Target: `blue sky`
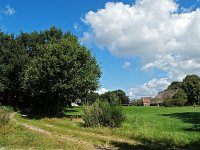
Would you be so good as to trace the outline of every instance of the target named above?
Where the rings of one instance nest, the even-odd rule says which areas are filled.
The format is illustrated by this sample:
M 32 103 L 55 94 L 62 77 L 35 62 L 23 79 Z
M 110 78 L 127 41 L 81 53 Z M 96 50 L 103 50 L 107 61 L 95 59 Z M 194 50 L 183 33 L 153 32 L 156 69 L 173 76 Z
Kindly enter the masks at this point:
M 50 0 L 0 0 L 0 23 L 1 27 L 5 32 L 18 34 L 21 31 L 27 32 L 44 30 L 54 26 L 60 28 L 65 32 L 69 31 L 79 37 L 81 42 L 88 47 L 96 58 L 102 69 L 102 76 L 100 80 L 101 87 L 99 93 L 109 90 L 121 89 L 125 90 L 130 97 L 135 98 L 143 96 L 153 96 L 167 87 L 171 81 L 183 79 L 186 74 L 199 74 L 200 66 L 200 43 L 199 45 L 200 37 L 200 2 L 197 0 L 139 0 L 135 1 L 131 0 L 112 1 L 104 0 Z

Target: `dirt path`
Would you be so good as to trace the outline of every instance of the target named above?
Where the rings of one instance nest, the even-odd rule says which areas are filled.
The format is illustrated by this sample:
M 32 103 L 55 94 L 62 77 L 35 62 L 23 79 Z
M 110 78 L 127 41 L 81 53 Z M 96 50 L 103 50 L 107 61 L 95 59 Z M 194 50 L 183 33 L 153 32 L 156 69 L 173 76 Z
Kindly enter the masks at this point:
M 118 148 L 109 146 L 109 143 L 126 143 L 130 145 L 134 145 L 139 144 L 139 143 L 133 140 L 130 140 L 126 138 L 123 138 L 115 136 L 109 136 L 102 135 L 95 133 L 87 132 L 83 131 L 79 131 L 73 130 L 73 132 L 71 130 L 67 131 L 70 133 L 67 135 L 62 135 L 65 133 L 53 133 L 49 131 L 47 130 L 49 129 L 43 129 L 43 128 L 28 124 L 29 123 L 22 123 L 15 119 L 15 113 L 12 113 L 10 116 L 11 120 L 13 120 L 16 124 L 21 125 L 28 129 L 45 135 L 48 136 L 59 139 L 60 140 L 64 140 L 72 142 L 72 144 L 80 145 L 84 145 L 84 147 L 88 147 L 89 150 L 95 149 L 102 150 L 109 150 L 118 149 Z M 106 145 L 105 143 L 104 146 L 100 145 L 95 145 L 92 143 L 81 137 L 91 137 L 91 139 L 95 139 L 93 138 L 99 139 L 105 141 Z M 45 126 L 52 129 L 52 128 L 59 129 L 61 129 L 58 127 L 53 125 L 47 124 L 42 124 Z M 80 135 L 79 139 L 78 137 L 74 137 L 73 133 L 77 136 L 78 135 Z
M 88 136 L 96 138 L 102 139 L 106 141 L 118 142 L 123 143 L 127 143 L 133 145 L 137 144 L 139 143 L 133 140 L 130 140 L 126 138 L 125 140 L 125 138 L 121 138 L 116 136 L 106 136 L 95 133 L 87 132 L 83 131 L 79 132 L 81 131 L 77 131 L 73 130 L 73 133 L 76 133 L 84 136 Z M 43 124 L 46 126 L 51 128 L 55 128 L 59 129 L 60 128 L 52 125 L 47 124 Z
M 27 124 L 28 123 L 23 123 L 18 121 L 14 118 L 15 114 L 16 113 L 12 113 L 10 116 L 10 119 L 14 121 L 16 124 L 24 126 L 26 128 L 35 132 L 37 132 L 51 137 L 56 138 L 60 140 L 65 140 L 78 144 L 84 145 L 84 147 L 87 147 L 92 150 L 92 149 L 96 149 L 94 145 L 92 143 L 85 141 L 82 140 L 81 142 L 80 139 L 70 136 L 63 135 L 59 135 L 54 133 L 52 133 L 44 129 L 31 125 Z

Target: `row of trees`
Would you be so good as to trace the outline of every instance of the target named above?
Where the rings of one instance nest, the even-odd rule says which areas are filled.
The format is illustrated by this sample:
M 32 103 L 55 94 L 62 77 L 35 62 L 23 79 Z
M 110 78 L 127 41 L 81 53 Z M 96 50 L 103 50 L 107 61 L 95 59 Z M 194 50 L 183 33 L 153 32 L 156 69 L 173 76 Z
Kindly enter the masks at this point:
M 59 29 L 52 27 L 51 29 L 39 32 L 25 33 L 21 33 L 17 36 L 4 33 L 5 32 L 0 32 L 0 98 L 1 98 L 0 102 L 6 105 L 22 108 L 31 108 L 32 111 L 42 112 L 49 115 L 60 113 L 67 104 L 77 98 L 85 98 L 89 92 L 95 91 L 99 85 L 98 81 L 101 75 L 100 67 L 98 65 L 95 58 L 91 55 L 89 50 L 85 47 L 81 45 L 77 37 L 69 33 L 64 33 Z
M 85 99 L 86 102 L 90 104 L 94 103 L 97 100 L 108 101 L 106 102 L 112 103 L 114 101 L 119 101 L 120 104 L 129 104 L 129 98 L 123 90 L 119 89 L 118 90 L 110 91 L 107 92 L 103 94 L 99 94 L 95 92 L 92 92 L 88 93 L 87 97 Z
M 155 103 L 155 104 L 160 102 L 162 105 L 167 106 L 182 106 L 186 104 L 189 105 L 193 105 L 200 104 L 200 77 L 197 75 L 187 75 L 181 82 L 175 81 L 170 84 L 167 89 L 161 92 L 151 101 Z M 137 99 L 139 100 L 134 100 L 130 103 L 133 105 L 139 106 L 143 106 L 143 100 L 141 99 Z

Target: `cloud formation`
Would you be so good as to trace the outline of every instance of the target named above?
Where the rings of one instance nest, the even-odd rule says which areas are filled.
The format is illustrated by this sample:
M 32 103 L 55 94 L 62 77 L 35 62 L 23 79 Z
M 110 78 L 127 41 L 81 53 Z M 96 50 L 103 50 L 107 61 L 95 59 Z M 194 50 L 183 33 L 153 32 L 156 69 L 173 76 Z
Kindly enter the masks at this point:
M 6 5 L 4 10 L 3 11 L 4 15 L 9 16 L 11 16 L 15 14 L 16 13 L 15 9 L 10 6 L 11 5 Z
M 125 62 L 124 63 L 122 66 L 123 69 L 129 69 L 129 68 L 131 65 L 131 63 L 127 61 Z
M 136 57 L 140 58 L 141 70 L 161 70 L 167 73 L 166 80 L 181 80 L 185 75 L 193 73 L 200 73 L 200 50 L 200 10 L 199 8 L 195 10 L 189 9 L 186 11 L 181 11 L 176 0 L 136 0 L 134 4 L 130 5 L 119 2 L 115 3 L 111 2 L 107 3 L 103 9 L 100 9 L 95 12 L 91 11 L 85 15 L 84 22 L 90 27 L 89 31 L 84 33 L 83 41 L 88 42 L 94 42 L 97 46 L 105 48 L 110 51 L 111 54 L 123 57 Z
M 108 90 L 104 88 L 101 88 L 97 90 L 96 93 L 101 94 L 103 94 L 109 91 L 110 90 Z
M 81 25 L 80 27 L 78 23 L 74 23 L 74 27 L 73 25 L 75 31 L 78 32 L 80 32 L 82 30 L 81 27 Z
M 163 78 L 159 79 L 155 78 L 146 83 L 138 87 L 132 88 L 129 90 L 128 95 L 133 98 L 134 98 L 138 99 L 137 98 L 149 96 L 154 97 L 157 93 L 158 95 L 158 92 L 165 90 L 165 89 L 170 83 L 169 79 L 167 78 Z

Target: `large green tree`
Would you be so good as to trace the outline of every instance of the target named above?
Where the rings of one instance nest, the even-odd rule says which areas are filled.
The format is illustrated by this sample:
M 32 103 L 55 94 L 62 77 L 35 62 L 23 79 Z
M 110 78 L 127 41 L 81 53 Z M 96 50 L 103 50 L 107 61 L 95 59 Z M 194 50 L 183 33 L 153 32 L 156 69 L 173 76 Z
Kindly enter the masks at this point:
M 25 71 L 24 82 L 24 89 L 29 93 L 32 98 L 31 105 L 36 110 L 43 111 L 47 114 L 56 114 L 62 111 L 67 102 L 75 100 L 77 98 L 84 98 L 89 91 L 95 91 L 98 87 L 98 80 L 101 74 L 100 69 L 97 63 L 95 58 L 91 56 L 90 51 L 83 46 L 81 46 L 76 36 L 69 34 L 63 34 L 62 38 L 58 39 L 53 39 L 52 42 L 48 42 L 45 44 L 40 44 L 35 46 L 34 51 L 38 53 L 36 54 L 28 65 Z
M 12 34 L 6 34 L 0 31 L 0 100 L 3 104 L 23 108 L 31 108 L 47 114 L 55 114 L 61 112 L 66 103 L 76 99 L 77 98 L 84 98 L 88 93 L 96 90 L 98 86 L 98 80 L 101 74 L 100 69 L 94 57 L 90 53 L 88 49 L 80 44 L 78 38 L 69 33 L 64 33 L 59 29 L 53 27 L 48 30 L 44 30 L 44 31 L 27 33 L 23 32 L 16 36 Z
M 200 101 L 200 77 L 196 75 L 187 75 L 183 81 L 184 85 L 184 89 L 187 94 L 187 98 L 189 103 L 191 104 L 195 103 L 199 103 Z

